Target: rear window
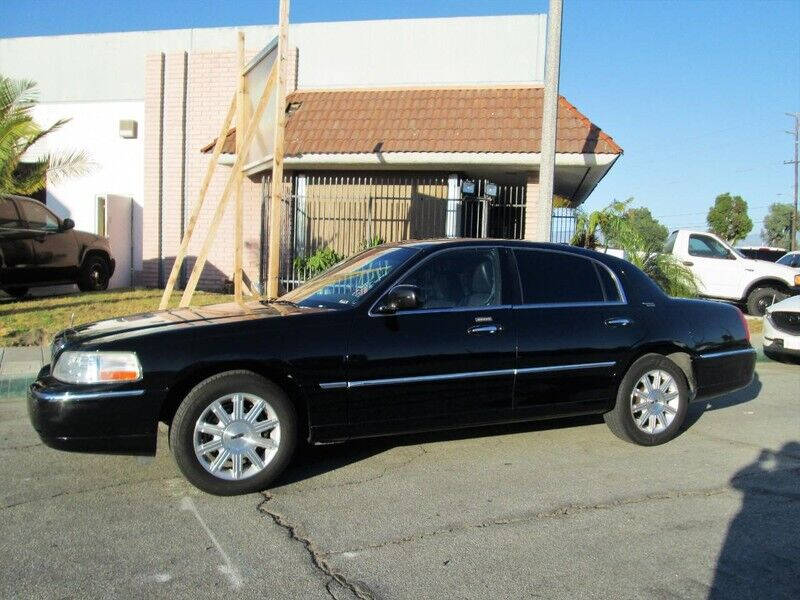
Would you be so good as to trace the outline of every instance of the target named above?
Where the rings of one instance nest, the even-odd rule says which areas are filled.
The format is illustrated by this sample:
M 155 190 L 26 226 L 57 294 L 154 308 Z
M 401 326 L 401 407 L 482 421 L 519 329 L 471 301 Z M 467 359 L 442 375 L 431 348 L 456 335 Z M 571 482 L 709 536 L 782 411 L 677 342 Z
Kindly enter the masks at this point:
M 580 256 L 565 253 L 533 250 L 515 250 L 515 255 L 519 269 L 524 304 L 547 304 L 603 302 L 605 298 L 600 277 L 593 261 Z

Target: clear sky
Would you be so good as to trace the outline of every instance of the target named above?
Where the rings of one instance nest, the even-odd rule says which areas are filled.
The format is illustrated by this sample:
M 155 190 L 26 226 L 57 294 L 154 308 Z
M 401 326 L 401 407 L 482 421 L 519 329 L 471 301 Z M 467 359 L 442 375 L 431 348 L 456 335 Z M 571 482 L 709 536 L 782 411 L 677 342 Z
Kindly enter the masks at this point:
M 670 227 L 705 227 L 705 216 L 716 194 L 727 192 L 742 195 L 748 202 L 756 234 L 770 203 L 792 201 L 792 168 L 782 162 L 792 158 L 791 121 L 784 113 L 800 111 L 800 0 L 671 2 L 606 0 L 564 0 L 561 93 L 618 142 L 626 152 L 588 200 L 587 208 L 601 207 L 614 199 L 635 198 L 635 205 L 643 205 Z M 0 37 L 70 33 L 274 23 L 277 17 L 277 0 L 133 0 L 129 2 L 93 0 L 36 0 L 22 4 L 10 2 L 0 3 Z M 292 0 L 291 18 L 293 22 L 536 13 L 547 12 L 547 0 Z

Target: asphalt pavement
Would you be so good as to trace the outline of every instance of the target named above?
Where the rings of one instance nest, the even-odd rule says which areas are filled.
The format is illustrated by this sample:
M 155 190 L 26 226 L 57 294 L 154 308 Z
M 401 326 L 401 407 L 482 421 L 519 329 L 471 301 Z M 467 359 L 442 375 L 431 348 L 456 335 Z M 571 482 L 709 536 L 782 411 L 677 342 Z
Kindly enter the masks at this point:
M 362 441 L 303 450 L 278 485 L 267 493 L 220 499 L 195 490 L 181 478 L 169 454 L 163 430 L 155 459 L 63 453 L 42 446 L 27 420 L 23 399 L 18 394 L 0 398 L 0 597 L 5 598 L 528 598 L 800 598 L 800 366 L 760 361 L 754 383 L 742 392 L 691 405 L 686 431 L 667 445 L 649 449 L 615 439 L 599 418 L 587 418 Z

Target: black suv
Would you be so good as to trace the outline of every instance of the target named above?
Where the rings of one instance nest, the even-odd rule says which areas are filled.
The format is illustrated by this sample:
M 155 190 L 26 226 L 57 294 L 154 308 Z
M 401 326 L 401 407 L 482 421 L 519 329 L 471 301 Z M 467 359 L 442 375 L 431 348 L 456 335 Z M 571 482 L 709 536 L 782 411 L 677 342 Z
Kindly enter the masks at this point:
M 105 290 L 116 266 L 111 254 L 108 239 L 91 233 L 74 230 L 74 222 L 68 218 L 61 220 L 39 201 L 17 196 L 0 196 L 0 289 L 15 297 L 23 297 L 30 287 L 37 286 L 76 283 L 82 291 Z

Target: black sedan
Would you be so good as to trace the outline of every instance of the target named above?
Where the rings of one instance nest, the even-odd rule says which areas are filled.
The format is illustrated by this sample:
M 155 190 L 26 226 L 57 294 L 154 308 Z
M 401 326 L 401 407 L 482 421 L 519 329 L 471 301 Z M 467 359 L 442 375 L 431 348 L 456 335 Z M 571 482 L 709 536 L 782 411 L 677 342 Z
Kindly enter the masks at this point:
M 665 443 L 679 432 L 691 400 L 742 388 L 752 380 L 755 358 L 744 319 L 738 309 L 718 302 L 671 299 L 631 263 L 606 255 L 566 246 L 495 240 L 447 240 L 390 244 L 364 251 L 276 301 L 156 312 L 95 323 L 64 331 L 54 340 L 51 365 L 44 368 L 28 393 L 31 422 L 47 445 L 66 450 L 154 454 L 159 420 L 170 425 L 170 447 L 183 474 L 197 487 L 215 494 L 234 494 L 264 489 L 283 471 L 300 439 L 313 443 L 340 442 L 351 438 L 587 414 L 602 414 L 614 435 L 643 446 Z

